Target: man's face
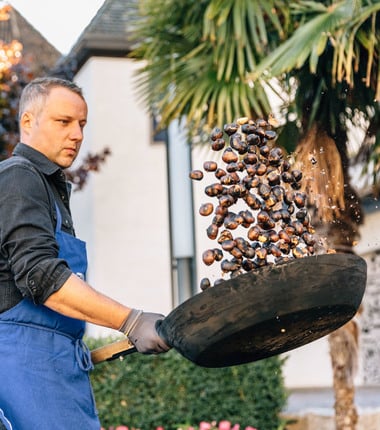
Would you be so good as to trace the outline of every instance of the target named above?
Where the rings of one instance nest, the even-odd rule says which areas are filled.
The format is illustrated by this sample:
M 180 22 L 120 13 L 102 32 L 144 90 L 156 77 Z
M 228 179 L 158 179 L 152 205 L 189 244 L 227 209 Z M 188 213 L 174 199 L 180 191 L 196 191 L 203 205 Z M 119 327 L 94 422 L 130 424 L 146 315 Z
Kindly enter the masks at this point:
M 40 113 L 25 112 L 22 116 L 21 121 L 21 141 L 44 154 L 47 158 L 58 165 L 62 168 L 67 168 L 71 166 L 78 154 L 83 138 L 83 129 L 87 121 L 87 106 L 84 100 L 77 94 L 64 87 L 56 87 L 51 89 L 50 93 L 47 98 L 46 103 Z

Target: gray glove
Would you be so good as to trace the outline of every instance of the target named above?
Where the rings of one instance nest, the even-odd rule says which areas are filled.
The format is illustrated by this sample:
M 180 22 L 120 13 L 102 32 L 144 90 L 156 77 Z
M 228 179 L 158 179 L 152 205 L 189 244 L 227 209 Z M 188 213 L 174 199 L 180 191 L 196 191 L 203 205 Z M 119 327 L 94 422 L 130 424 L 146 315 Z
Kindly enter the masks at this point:
M 133 344 L 136 348 L 138 352 L 145 354 L 156 354 L 168 351 L 170 348 L 159 335 L 156 328 L 164 318 L 164 315 L 144 312 L 140 310 L 132 309 L 130 313 L 120 328 L 119 331 L 123 332 Z

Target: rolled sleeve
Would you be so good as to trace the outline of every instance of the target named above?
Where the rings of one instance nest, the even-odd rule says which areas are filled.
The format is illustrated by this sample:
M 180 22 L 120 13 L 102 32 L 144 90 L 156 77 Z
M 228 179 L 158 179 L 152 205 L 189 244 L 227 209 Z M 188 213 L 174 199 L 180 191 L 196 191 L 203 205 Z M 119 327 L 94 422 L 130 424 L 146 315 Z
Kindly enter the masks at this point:
M 60 288 L 68 279 L 72 272 L 67 266 L 65 260 L 54 259 L 56 260 L 49 260 L 43 261 L 34 266 L 31 270 L 27 272 L 26 279 L 26 284 L 28 292 L 26 294 L 36 303 L 44 303 L 49 296 Z
M 10 163 L 8 167 L 0 171 L 0 225 L 1 254 L 0 271 L 5 270 L 14 281 L 16 286 L 24 297 L 29 297 L 34 303 L 43 303 L 50 295 L 61 287 L 72 273 L 66 262 L 58 257 L 58 245 L 55 238 L 54 212 L 47 185 L 39 173 L 28 165 Z

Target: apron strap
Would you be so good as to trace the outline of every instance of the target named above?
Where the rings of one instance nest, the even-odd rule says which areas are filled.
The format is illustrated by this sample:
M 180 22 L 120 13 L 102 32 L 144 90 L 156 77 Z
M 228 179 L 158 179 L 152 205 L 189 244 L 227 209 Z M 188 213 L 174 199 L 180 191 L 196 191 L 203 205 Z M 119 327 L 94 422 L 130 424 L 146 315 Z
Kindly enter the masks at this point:
M 91 354 L 89 349 L 82 339 L 76 339 L 75 344 L 75 356 L 78 364 L 81 370 L 85 371 L 89 371 L 93 369 L 93 364 L 91 358 Z

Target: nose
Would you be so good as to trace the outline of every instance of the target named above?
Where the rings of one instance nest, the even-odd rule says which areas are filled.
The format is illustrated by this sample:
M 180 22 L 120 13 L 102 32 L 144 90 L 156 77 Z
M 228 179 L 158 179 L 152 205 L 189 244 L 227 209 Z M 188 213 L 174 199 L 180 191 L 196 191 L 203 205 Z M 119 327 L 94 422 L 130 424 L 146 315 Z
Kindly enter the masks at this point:
M 70 131 L 70 137 L 72 140 L 79 141 L 83 140 L 83 129 L 81 125 L 78 122 L 74 122 Z

